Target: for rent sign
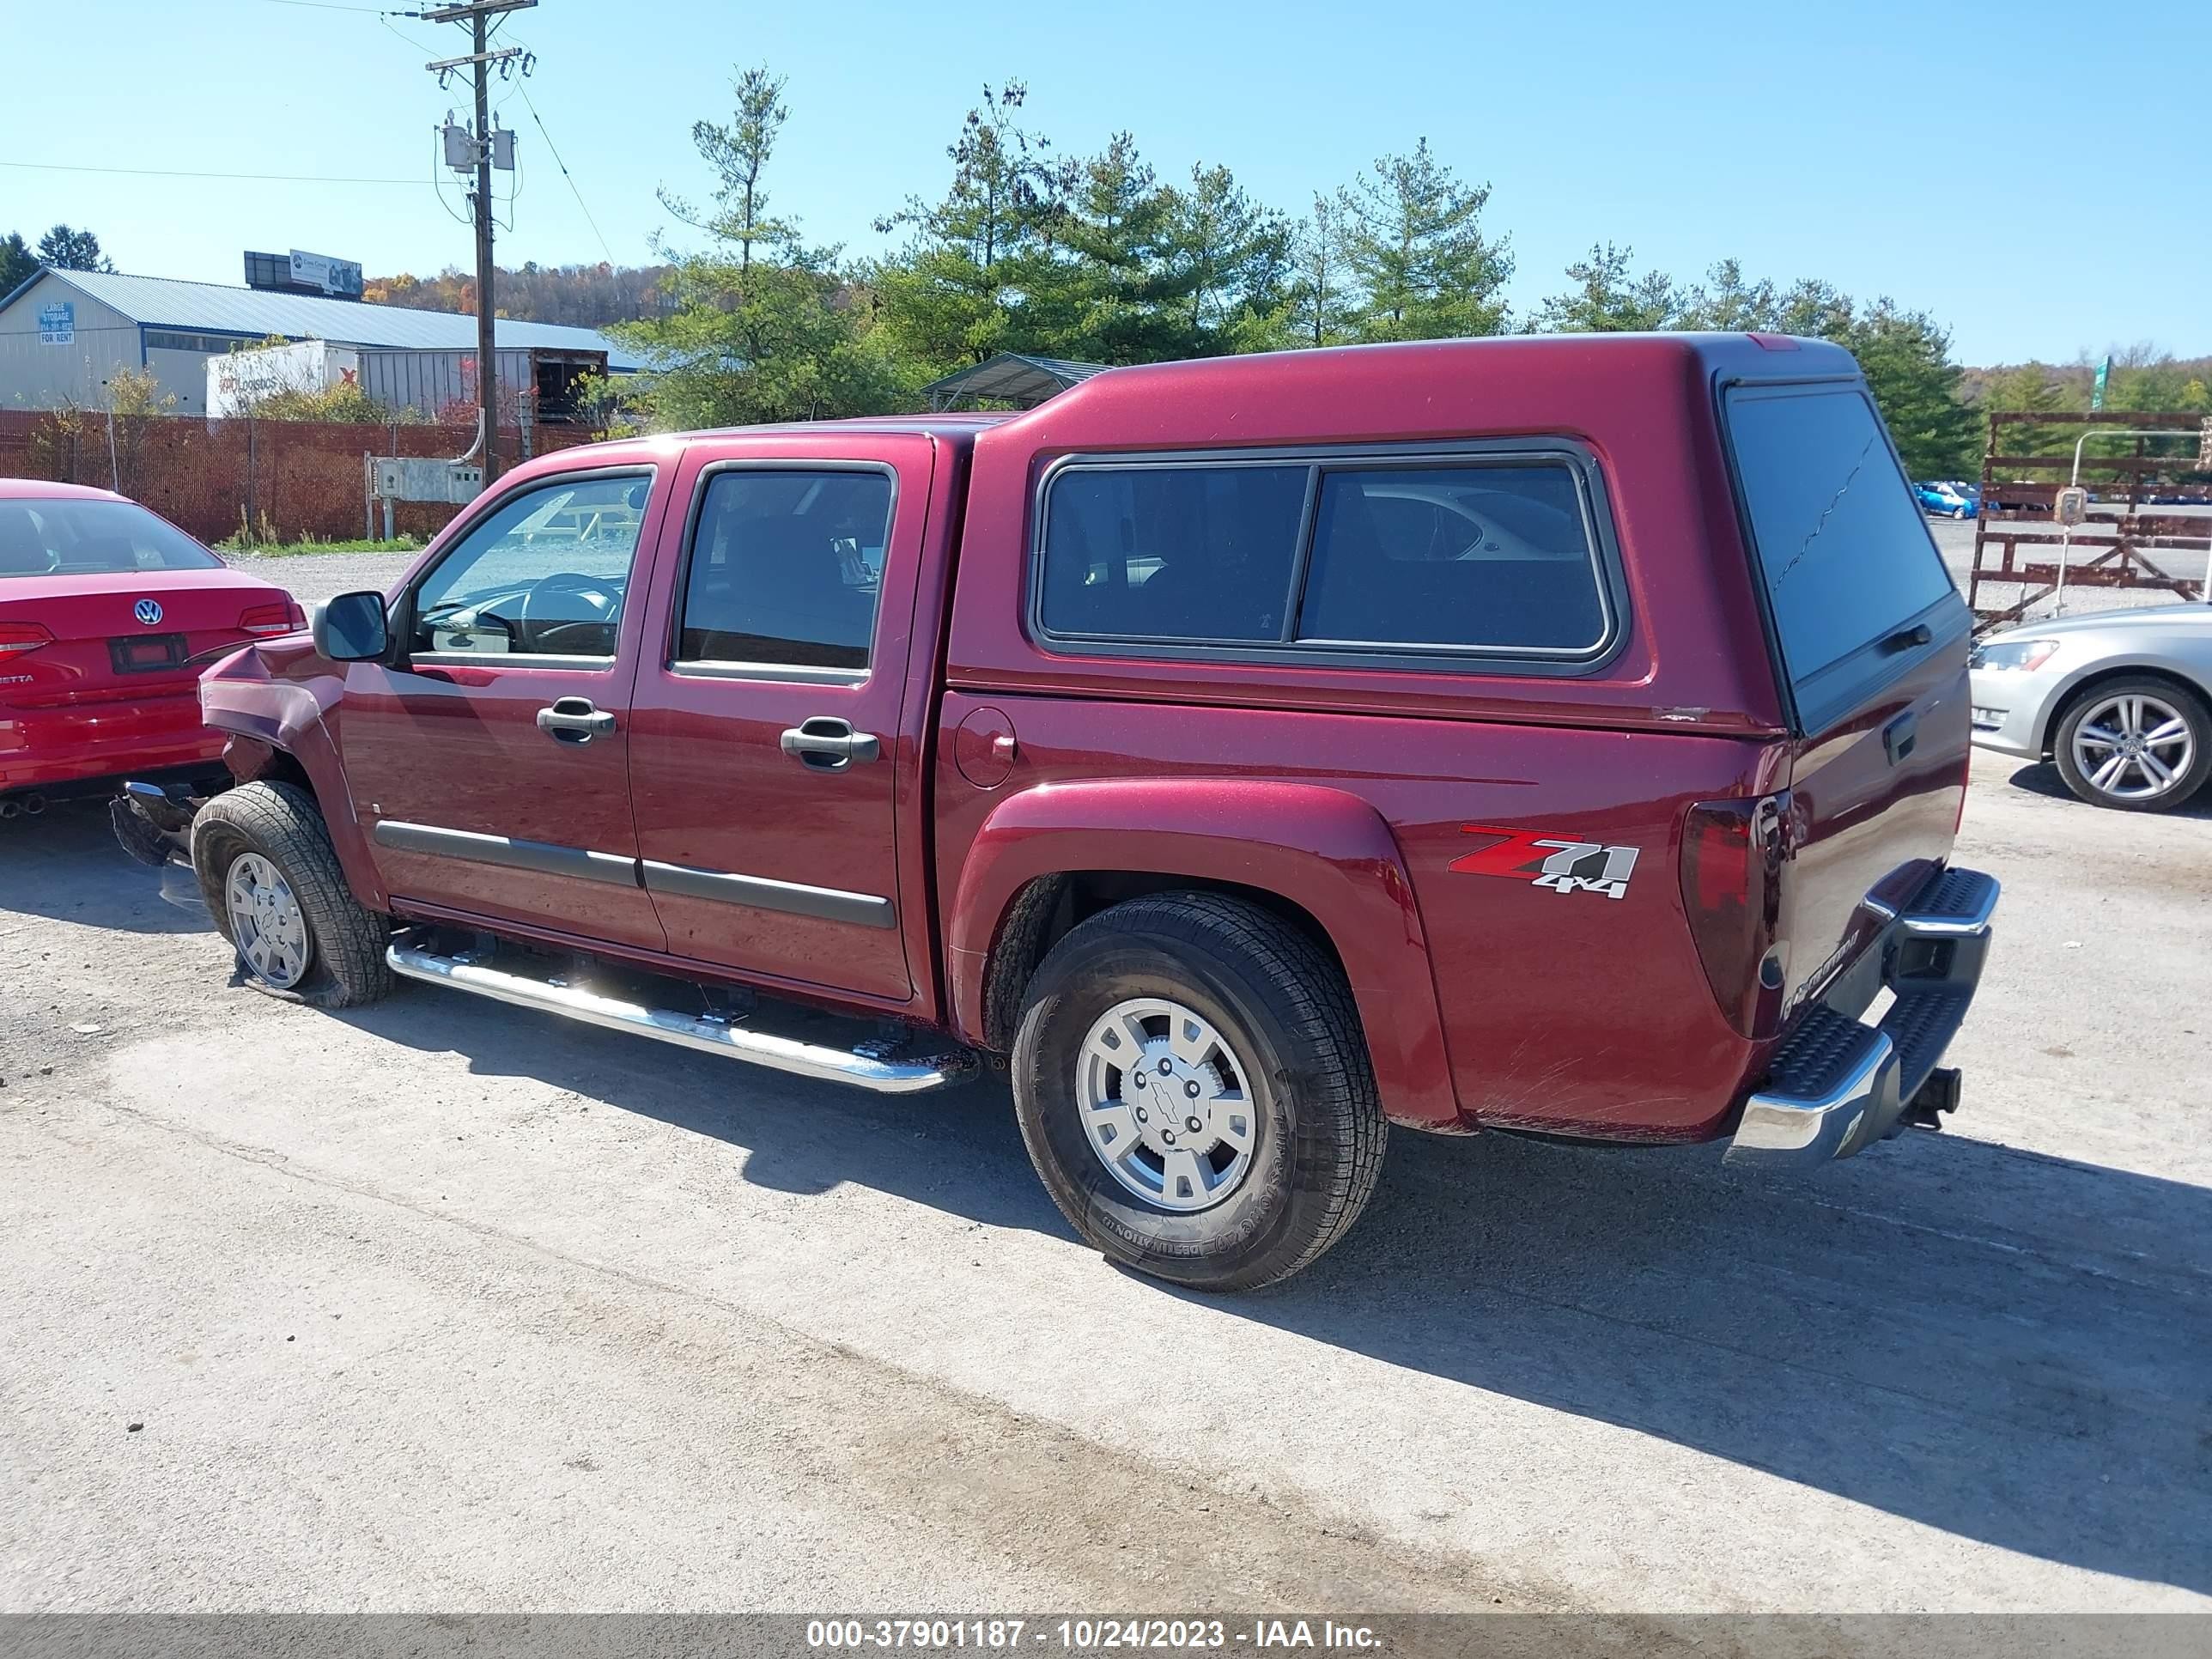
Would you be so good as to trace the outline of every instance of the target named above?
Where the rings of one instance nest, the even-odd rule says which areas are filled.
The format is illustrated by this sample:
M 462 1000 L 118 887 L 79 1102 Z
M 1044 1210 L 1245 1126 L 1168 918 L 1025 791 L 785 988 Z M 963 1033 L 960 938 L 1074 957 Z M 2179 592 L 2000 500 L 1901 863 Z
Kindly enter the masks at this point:
M 41 344 L 67 346 L 75 343 L 74 311 L 73 302 L 64 301 L 41 306 L 38 313 L 40 337 Z

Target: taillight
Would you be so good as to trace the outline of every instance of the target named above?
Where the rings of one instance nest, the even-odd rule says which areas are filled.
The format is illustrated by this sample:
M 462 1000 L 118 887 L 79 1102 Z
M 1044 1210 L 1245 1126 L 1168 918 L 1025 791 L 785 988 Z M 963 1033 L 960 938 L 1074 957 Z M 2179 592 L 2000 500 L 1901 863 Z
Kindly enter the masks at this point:
M 1784 973 L 1777 934 L 1782 869 L 1786 855 L 1790 799 L 1787 793 L 1773 796 L 1696 804 L 1687 812 L 1682 844 L 1680 885 L 1689 924 L 1711 991 L 1733 1028 L 1747 1037 L 1770 1036 L 1778 1026 Z
M 34 651 L 54 642 L 54 637 L 46 628 L 33 623 L 0 621 L 0 657 L 10 657 Z
M 295 603 L 287 602 L 250 607 L 241 616 L 239 625 L 241 631 L 256 635 L 276 635 L 295 631 L 306 626 L 304 615 Z

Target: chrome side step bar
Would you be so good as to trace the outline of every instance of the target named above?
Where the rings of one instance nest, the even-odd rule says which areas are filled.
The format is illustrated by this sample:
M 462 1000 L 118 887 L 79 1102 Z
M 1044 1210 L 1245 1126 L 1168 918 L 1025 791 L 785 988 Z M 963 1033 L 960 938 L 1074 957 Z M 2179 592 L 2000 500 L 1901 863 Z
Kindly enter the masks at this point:
M 865 1044 L 852 1051 L 807 1043 L 715 1018 L 645 1006 L 575 984 L 535 978 L 497 966 L 489 955 L 468 952 L 446 956 L 422 949 L 401 936 L 386 947 L 386 964 L 399 975 L 719 1055 L 796 1075 L 891 1094 L 918 1093 L 966 1080 L 976 1067 L 974 1056 L 960 1051 L 915 1059 L 891 1058 L 889 1045 Z

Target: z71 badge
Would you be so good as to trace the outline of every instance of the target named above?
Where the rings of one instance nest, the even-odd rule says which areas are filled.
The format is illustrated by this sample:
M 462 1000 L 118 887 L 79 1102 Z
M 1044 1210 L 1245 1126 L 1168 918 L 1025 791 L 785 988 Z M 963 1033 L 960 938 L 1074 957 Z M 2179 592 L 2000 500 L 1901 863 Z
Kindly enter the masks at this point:
M 1582 891 L 1598 893 L 1616 900 L 1625 898 L 1638 854 L 1638 848 L 1465 823 L 1462 834 L 1498 837 L 1495 843 L 1456 859 L 1448 866 L 1451 872 L 1519 878 L 1563 894 Z

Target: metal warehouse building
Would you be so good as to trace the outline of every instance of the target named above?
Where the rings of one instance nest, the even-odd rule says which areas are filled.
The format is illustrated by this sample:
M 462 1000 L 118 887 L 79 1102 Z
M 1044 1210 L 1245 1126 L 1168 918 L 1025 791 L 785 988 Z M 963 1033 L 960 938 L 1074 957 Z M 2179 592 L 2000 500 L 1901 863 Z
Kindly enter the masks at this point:
M 318 338 L 359 350 L 363 389 L 384 404 L 434 413 L 475 397 L 476 319 L 472 315 L 390 307 L 344 299 L 112 273 L 44 269 L 0 300 L 0 409 L 39 409 L 71 403 L 91 409 L 104 406 L 106 380 L 120 368 L 149 368 L 179 414 L 204 413 L 208 358 L 276 337 L 289 340 Z M 562 421 L 572 404 L 575 380 L 588 369 L 623 375 L 644 366 L 639 357 L 593 329 L 500 319 L 495 321 L 496 373 L 502 401 L 517 393 L 524 422 Z

